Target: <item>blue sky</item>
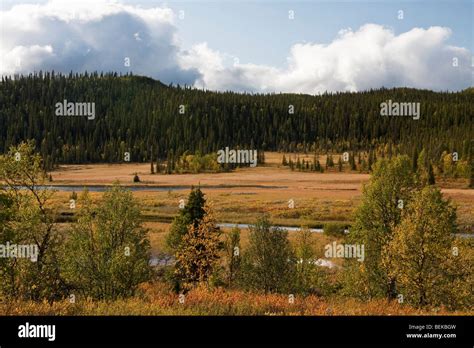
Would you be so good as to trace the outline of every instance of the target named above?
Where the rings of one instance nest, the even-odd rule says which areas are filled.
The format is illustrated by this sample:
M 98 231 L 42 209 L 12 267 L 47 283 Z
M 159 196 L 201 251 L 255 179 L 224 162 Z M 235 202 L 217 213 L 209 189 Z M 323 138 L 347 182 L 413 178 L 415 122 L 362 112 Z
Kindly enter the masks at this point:
M 319 93 L 326 91 L 351 91 L 382 87 L 411 87 L 438 90 L 459 90 L 473 85 L 472 55 L 474 51 L 474 5 L 472 0 L 430 1 L 236 1 L 210 1 L 90 0 L 75 1 L 71 0 L 21 1 L 1 0 L 1 74 L 24 73 L 40 70 L 73 71 L 95 70 L 129 72 L 150 76 L 168 83 L 184 83 L 207 89 L 258 92 L 276 92 Z M 288 19 L 289 11 L 293 11 L 294 19 Z M 124 66 L 123 59 L 129 59 L 129 66 Z M 401 9 L 404 19 L 398 18 Z M 180 11 L 184 11 L 184 18 L 180 18 Z
M 390 27 L 398 34 L 416 27 L 442 26 L 451 28 L 453 33 L 448 43 L 474 50 L 473 29 L 474 18 L 473 1 L 432 1 L 297 1 L 293 2 L 273 1 L 231 1 L 219 2 L 197 1 L 190 2 L 180 1 L 167 3 L 172 9 L 185 11 L 185 20 L 177 22 L 185 48 L 204 40 L 207 41 L 211 47 L 234 54 L 243 62 L 265 64 L 285 65 L 288 50 L 294 43 L 303 42 L 330 43 L 340 30 L 349 27 L 355 29 L 366 23 L 375 23 Z M 294 21 L 288 20 L 288 10 L 296 11 Z M 399 9 L 404 11 L 404 20 L 397 19 Z

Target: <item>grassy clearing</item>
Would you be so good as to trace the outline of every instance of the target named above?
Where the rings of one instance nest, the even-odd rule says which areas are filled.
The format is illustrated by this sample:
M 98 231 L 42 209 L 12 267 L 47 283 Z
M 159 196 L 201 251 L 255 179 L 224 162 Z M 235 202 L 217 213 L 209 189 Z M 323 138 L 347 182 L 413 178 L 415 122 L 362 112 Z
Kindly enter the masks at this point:
M 149 172 L 149 164 L 126 163 L 120 164 L 66 165 L 53 172 L 53 185 L 110 185 L 117 179 L 123 185 L 132 185 L 133 174 L 137 172 L 144 185 L 148 184 L 162 186 L 196 186 L 200 185 L 208 200 L 212 203 L 217 221 L 239 223 L 254 223 L 257 217 L 264 212 L 268 213 L 273 223 L 278 225 L 320 227 L 327 222 L 337 222 L 352 224 L 353 214 L 360 201 L 362 184 L 368 182 L 369 175 L 356 172 L 339 172 L 333 168 L 328 172 L 322 173 L 292 171 L 287 167 L 281 166 L 282 153 L 270 152 L 266 154 L 266 165 L 253 168 L 243 168 L 227 173 L 178 174 L 172 175 L 156 174 L 152 176 Z M 188 198 L 189 189 L 175 191 L 146 191 L 134 192 L 134 196 L 140 200 L 144 221 L 170 222 L 178 211 L 179 200 Z M 438 185 L 446 196 L 452 199 L 458 210 L 458 223 L 463 230 L 472 230 L 474 223 L 474 190 L 466 189 L 466 179 L 447 179 L 439 178 Z M 70 192 L 58 192 L 55 202 L 60 212 L 72 212 L 68 209 Z M 289 199 L 295 200 L 295 209 L 288 209 Z M 103 194 L 99 193 L 90 193 L 96 201 Z M 299 154 L 300 158 L 312 159 L 312 155 Z M 224 186 L 228 187 L 216 188 L 206 188 L 206 186 Z M 285 153 L 288 159 L 297 155 Z M 325 156 L 320 156 L 321 163 L 325 162 Z

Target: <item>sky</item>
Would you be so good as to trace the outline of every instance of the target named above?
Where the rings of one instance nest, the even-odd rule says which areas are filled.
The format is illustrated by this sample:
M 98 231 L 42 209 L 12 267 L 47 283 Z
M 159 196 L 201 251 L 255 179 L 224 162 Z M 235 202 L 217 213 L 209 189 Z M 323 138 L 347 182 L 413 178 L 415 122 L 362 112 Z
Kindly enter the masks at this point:
M 316 94 L 339 91 L 358 91 L 383 87 L 406 87 L 456 91 L 473 86 L 474 20 L 474 4 L 473 0 L 427 1 L 292 1 L 246 0 L 206 1 L 92 0 L 64 0 L 36 1 L 0 0 L 0 75 L 50 70 L 63 72 L 104 71 L 131 72 L 152 77 L 166 83 L 185 84 L 209 90 L 265 93 L 284 92 Z

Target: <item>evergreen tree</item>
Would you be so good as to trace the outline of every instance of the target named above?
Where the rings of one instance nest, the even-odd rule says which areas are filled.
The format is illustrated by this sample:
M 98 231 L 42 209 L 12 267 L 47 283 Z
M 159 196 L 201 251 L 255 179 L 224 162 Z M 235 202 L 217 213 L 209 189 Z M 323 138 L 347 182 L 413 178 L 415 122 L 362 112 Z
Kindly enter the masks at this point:
M 192 188 L 188 197 L 188 201 L 184 207 L 175 218 L 172 224 L 166 241 L 168 246 L 172 251 L 176 251 L 180 246 L 182 238 L 187 232 L 190 226 L 197 228 L 198 224 L 205 214 L 204 206 L 206 201 L 200 188 Z
M 319 161 L 320 160 L 317 160 L 315 166 L 315 170 L 317 171 L 321 171 L 322 167 L 321 169 L 321 165 Z
M 153 146 L 150 151 L 151 155 L 150 156 L 150 167 L 151 165 L 150 172 L 151 174 L 155 174 L 154 164 L 153 159 Z
M 220 235 L 220 230 L 216 225 L 210 208 L 207 205 L 204 209 L 204 217 L 195 224 L 190 224 L 187 233 L 184 235 L 176 253 L 175 274 L 182 283 L 182 288 L 188 290 L 200 283 L 208 283 L 210 277 L 217 266 L 219 258 L 220 243 L 219 239 Z
M 423 143 L 429 160 L 437 166 L 442 151 L 462 148 L 461 159 L 467 161 L 469 149 L 469 140 L 473 138 L 471 116 L 474 112 L 471 90 L 451 93 L 402 88 L 374 90 L 360 93 L 329 93 L 317 96 L 288 94 L 279 95 L 223 93 L 169 86 L 149 78 L 128 75 L 118 77 L 116 73 L 74 74 L 67 75 L 47 73 L 35 73 L 14 78 L 3 76 L 0 81 L 0 122 L 0 153 L 5 153 L 11 145 L 16 146 L 21 139 L 36 138 L 39 152 L 43 155 L 43 169 L 47 171 L 62 163 L 111 163 L 123 161 L 124 151 L 129 151 L 134 162 L 152 162 L 148 148 L 153 147 L 153 157 L 166 159 L 166 173 L 173 173 L 179 158 L 186 150 L 191 154 L 211 154 L 224 143 L 234 147 L 259 149 L 258 162 L 264 163 L 264 150 L 287 152 L 322 151 L 326 153 L 346 149 L 360 153 L 373 152 L 366 161 L 371 169 L 378 153 L 390 156 L 390 151 L 415 157 L 417 149 Z M 373 113 L 374 103 L 388 98 L 422 100 L 431 122 L 404 122 L 403 118 L 391 118 L 389 122 Z M 96 100 L 97 122 L 88 122 L 86 118 L 51 118 L 58 94 L 72 100 Z M 194 116 L 183 122 L 177 120 L 175 114 L 184 99 Z M 290 100 L 301 105 L 297 122 L 287 114 L 286 106 Z M 469 171 L 461 171 L 451 164 L 447 176 L 462 175 L 469 179 Z M 235 132 L 235 123 L 240 125 L 239 132 Z M 413 168 L 419 170 L 414 160 Z M 147 100 L 146 108 L 142 100 Z
M 373 155 L 373 151 L 371 150 L 369 150 L 368 159 L 368 170 L 371 171 L 372 169 L 373 164 L 374 162 Z
M 357 169 L 355 159 L 354 153 L 351 152 L 349 156 L 349 160 L 350 166 L 352 171 L 355 171 Z

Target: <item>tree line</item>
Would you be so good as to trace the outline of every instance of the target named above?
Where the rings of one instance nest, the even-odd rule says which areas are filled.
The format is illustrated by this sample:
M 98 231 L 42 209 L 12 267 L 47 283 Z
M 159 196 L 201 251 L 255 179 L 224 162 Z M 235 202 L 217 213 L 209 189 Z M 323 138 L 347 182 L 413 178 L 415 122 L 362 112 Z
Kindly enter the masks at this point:
M 132 162 L 176 163 L 185 155 L 214 153 L 225 146 L 269 151 L 331 153 L 374 151 L 412 155 L 425 150 L 428 159 L 438 162 L 443 154 L 457 153 L 460 160 L 468 161 L 472 156 L 473 123 L 474 107 L 472 89 L 454 93 L 402 88 L 373 90 L 355 93 L 328 93 L 316 96 L 300 94 L 256 94 L 225 92 L 221 93 L 180 86 L 165 85 L 149 78 L 129 75 L 119 76 L 115 73 L 91 73 L 63 75 L 52 72 L 39 72 L 28 76 L 2 77 L 0 84 L 0 153 L 6 152 L 10 146 L 27 139 L 36 139 L 38 150 L 44 159 L 44 165 L 48 170 L 59 164 L 66 163 L 123 162 L 126 152 Z M 421 116 L 418 121 L 408 117 L 380 117 L 380 104 L 387 100 L 421 103 Z M 85 117 L 56 117 L 55 104 L 62 101 L 95 102 L 96 118 L 90 121 Z

